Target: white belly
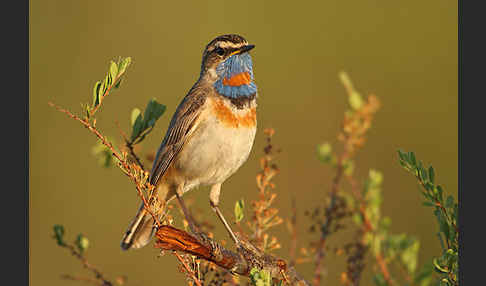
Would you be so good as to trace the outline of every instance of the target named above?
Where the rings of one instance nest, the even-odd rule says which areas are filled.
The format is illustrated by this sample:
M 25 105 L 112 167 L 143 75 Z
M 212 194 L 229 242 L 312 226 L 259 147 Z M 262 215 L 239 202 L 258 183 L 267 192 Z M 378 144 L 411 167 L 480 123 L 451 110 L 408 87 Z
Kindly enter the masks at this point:
M 174 163 L 178 173 L 185 179 L 184 192 L 199 185 L 210 185 L 222 183 L 230 176 L 237 171 L 240 166 L 247 160 L 252 148 L 256 132 L 256 126 L 235 128 L 229 127 L 222 122 L 214 115 L 209 115 L 200 124 L 197 129 L 185 145 Z

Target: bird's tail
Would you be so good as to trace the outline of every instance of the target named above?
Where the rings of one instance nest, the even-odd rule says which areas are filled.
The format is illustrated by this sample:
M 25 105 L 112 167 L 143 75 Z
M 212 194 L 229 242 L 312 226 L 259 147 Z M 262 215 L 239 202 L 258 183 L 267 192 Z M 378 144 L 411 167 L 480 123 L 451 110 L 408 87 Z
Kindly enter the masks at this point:
M 124 250 L 142 248 L 150 242 L 156 231 L 156 226 L 152 216 L 144 207 L 143 201 L 140 207 L 125 233 L 121 242 L 121 248 Z M 166 206 L 175 196 L 174 191 L 164 184 L 160 184 L 157 188 L 157 192 L 158 200 L 156 204 L 157 206 L 152 205 L 152 211 L 158 217 L 159 221 L 166 211 Z
M 148 244 L 154 235 L 156 230 L 154 220 L 151 214 L 147 212 L 142 202 L 142 204 L 136 215 L 130 224 L 126 232 L 123 237 L 121 244 L 121 248 L 124 250 L 133 249 L 137 249 L 142 247 Z

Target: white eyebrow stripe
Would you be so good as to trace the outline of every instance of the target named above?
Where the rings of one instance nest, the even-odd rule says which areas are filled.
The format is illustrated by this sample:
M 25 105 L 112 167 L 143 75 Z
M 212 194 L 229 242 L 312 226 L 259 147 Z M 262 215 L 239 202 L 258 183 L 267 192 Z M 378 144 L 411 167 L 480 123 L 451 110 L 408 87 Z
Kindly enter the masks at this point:
M 224 49 L 225 48 L 239 48 L 243 46 L 249 44 L 247 43 L 240 43 L 236 44 L 231 42 L 225 41 L 221 41 L 223 42 L 219 42 L 217 46 Z

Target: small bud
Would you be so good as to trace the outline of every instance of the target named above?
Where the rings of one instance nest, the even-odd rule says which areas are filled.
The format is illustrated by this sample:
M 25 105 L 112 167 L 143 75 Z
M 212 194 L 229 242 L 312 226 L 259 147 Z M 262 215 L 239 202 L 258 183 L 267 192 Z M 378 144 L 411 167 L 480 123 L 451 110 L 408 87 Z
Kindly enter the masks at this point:
M 77 237 L 76 244 L 80 252 L 83 253 L 89 246 L 89 241 L 87 237 L 86 237 L 81 234 L 80 233 Z
M 57 241 L 57 244 L 61 246 L 64 246 L 65 244 L 64 239 L 63 241 L 64 233 L 64 227 L 61 225 L 54 225 L 54 236 Z

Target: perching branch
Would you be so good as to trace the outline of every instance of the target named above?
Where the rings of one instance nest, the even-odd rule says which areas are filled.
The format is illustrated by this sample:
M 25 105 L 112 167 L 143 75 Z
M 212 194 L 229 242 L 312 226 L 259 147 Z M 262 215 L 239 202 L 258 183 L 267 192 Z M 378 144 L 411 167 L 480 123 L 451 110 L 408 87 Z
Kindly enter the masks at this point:
M 261 252 L 249 242 L 240 237 L 241 244 L 238 248 L 237 253 L 226 249 L 210 238 L 206 238 L 206 242 L 202 243 L 197 239 L 186 232 L 167 225 L 163 225 L 158 230 L 156 234 L 157 240 L 155 247 L 165 250 L 180 251 L 211 262 L 233 273 L 249 277 L 251 268 L 255 268 L 267 270 L 273 278 L 281 280 L 287 281 L 292 285 L 310 285 L 295 271 L 294 267 L 288 266 L 287 262 L 279 258 Z

